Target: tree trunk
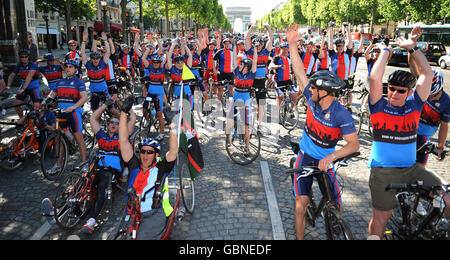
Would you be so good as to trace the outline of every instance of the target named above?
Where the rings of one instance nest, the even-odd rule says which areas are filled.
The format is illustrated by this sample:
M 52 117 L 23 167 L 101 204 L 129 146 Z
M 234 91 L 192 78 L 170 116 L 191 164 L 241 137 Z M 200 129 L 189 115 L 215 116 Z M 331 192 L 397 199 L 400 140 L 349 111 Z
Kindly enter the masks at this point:
M 371 12 L 371 16 L 369 29 L 369 33 L 373 34 L 374 30 L 374 26 L 375 14 L 377 6 L 377 0 L 373 0 L 373 3 Z
M 127 0 L 121 0 L 122 18 L 122 43 L 128 43 L 128 34 L 127 21 L 126 10 Z
M 167 0 L 165 2 L 165 9 L 166 25 L 166 37 L 170 38 L 168 37 L 170 37 L 169 34 L 170 31 L 169 26 L 170 26 L 169 19 L 169 15 L 168 4 Z
M 71 10 L 71 0 L 67 0 L 66 3 L 66 11 L 65 16 L 66 20 L 67 34 L 67 42 L 73 39 L 72 30 L 71 26 L 72 28 Z

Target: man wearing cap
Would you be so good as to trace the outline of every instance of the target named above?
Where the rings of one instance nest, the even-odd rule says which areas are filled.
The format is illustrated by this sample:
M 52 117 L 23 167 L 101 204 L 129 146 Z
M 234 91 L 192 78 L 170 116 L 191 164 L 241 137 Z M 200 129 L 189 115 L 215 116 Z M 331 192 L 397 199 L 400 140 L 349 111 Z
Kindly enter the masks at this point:
M 30 97 L 33 103 L 40 103 L 39 100 L 41 97 L 39 86 L 39 69 L 37 63 L 29 61 L 29 57 L 30 53 L 28 49 L 24 49 L 19 52 L 20 61 L 17 65 L 14 70 L 9 76 L 8 80 L 7 89 L 11 87 L 15 75 L 19 74 L 22 80 L 21 84 L 16 93 L 16 100 L 14 101 L 14 105 L 24 104 L 23 103 L 27 96 L 31 96 Z M 15 109 L 20 118 L 24 115 L 21 106 L 16 106 Z
M 43 74 L 46 79 L 48 83 L 48 86 L 50 91 L 54 91 L 56 86 L 57 81 L 63 77 L 63 69 L 61 64 L 55 64 L 55 62 L 59 62 L 60 61 L 55 61 L 54 55 L 51 53 L 47 53 L 44 57 L 43 61 L 47 61 L 47 66 L 45 66 L 39 67 L 39 72 Z

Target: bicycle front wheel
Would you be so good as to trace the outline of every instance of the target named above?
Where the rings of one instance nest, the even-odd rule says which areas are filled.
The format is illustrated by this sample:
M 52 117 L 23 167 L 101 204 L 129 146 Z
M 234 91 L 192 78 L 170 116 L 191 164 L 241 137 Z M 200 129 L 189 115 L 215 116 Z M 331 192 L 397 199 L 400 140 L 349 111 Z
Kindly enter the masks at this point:
M 232 161 L 240 165 L 247 165 L 251 163 L 256 160 L 260 153 L 261 145 L 260 135 L 257 133 L 256 129 L 253 128 L 248 131 L 250 131 L 249 140 L 249 144 L 247 148 L 246 144 L 245 135 L 243 134 L 227 134 L 226 137 L 225 145 L 228 156 L 230 157 Z
M 287 130 L 293 130 L 298 124 L 299 120 L 299 116 L 297 108 L 292 102 L 293 101 L 286 101 L 286 99 L 283 99 L 280 106 L 279 117 L 280 122 L 283 127 Z
M 68 148 L 66 141 L 62 135 L 58 133 L 55 133 L 48 136 L 43 145 L 43 149 L 41 157 L 41 167 L 44 177 L 49 180 L 53 181 L 58 179 L 63 172 L 66 166 L 69 155 Z
M 185 208 L 188 213 L 193 214 L 195 206 L 195 191 L 194 182 L 191 177 L 188 165 L 184 162 L 181 166 L 179 175 L 180 187 L 182 201 Z
M 325 222 L 327 237 L 330 240 L 353 240 L 355 239 L 353 234 L 350 229 L 349 226 L 340 215 L 340 214 L 337 209 L 326 208 L 324 209 L 325 213 Z
M 89 182 L 85 176 L 84 178 L 81 174 L 73 173 L 66 177 L 60 184 L 57 190 L 56 195 L 54 201 L 54 210 L 55 222 L 61 227 L 65 229 L 69 229 L 76 226 L 87 211 L 88 196 Z

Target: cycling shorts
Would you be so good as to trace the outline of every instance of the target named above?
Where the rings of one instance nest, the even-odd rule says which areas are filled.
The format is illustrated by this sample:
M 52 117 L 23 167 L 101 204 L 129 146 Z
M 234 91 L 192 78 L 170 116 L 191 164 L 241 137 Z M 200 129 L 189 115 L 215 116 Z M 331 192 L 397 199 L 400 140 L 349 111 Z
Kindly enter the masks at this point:
M 212 70 L 210 70 L 206 69 L 204 72 L 203 80 L 204 79 L 206 81 L 208 81 L 211 76 L 215 84 L 218 80 L 217 74 L 216 76 Z
M 301 196 L 309 196 L 311 192 L 313 180 L 314 176 L 310 176 L 303 178 L 298 177 L 303 174 L 297 171 L 294 175 L 293 186 L 293 192 L 296 197 Z M 340 205 L 342 204 L 340 186 L 334 168 L 328 170 L 326 174 L 322 175 L 326 177 L 328 184 L 330 188 L 331 194 L 333 200 Z M 295 161 L 294 168 L 297 168 L 303 166 L 318 166 L 320 160 L 313 158 L 307 154 L 300 150 Z M 319 180 L 318 184 L 322 194 L 326 194 L 326 188 L 323 182 Z
M 16 99 L 18 100 L 25 101 L 26 97 L 29 96 L 34 103 L 39 101 L 41 97 L 40 93 L 40 89 L 38 88 L 34 88 L 32 89 L 25 89 L 20 95 L 16 95 Z
M 267 79 L 263 78 L 261 79 L 254 79 L 253 87 L 255 88 L 255 95 L 258 106 L 259 104 L 259 100 L 262 99 L 266 99 L 266 97 L 267 91 L 265 86 L 266 80 Z
M 159 85 L 149 85 L 148 88 L 148 94 L 152 94 L 158 96 L 159 102 L 159 111 L 156 107 L 157 112 L 161 112 L 164 111 L 164 101 L 163 103 L 165 93 L 164 88 L 163 86 Z
M 247 127 L 250 123 L 251 109 L 250 110 L 251 103 L 251 99 L 250 92 L 244 92 L 234 91 L 233 102 L 230 106 L 229 111 L 228 109 L 227 117 L 228 119 L 232 119 L 234 115 L 237 111 L 238 107 L 241 107 L 242 110 L 242 105 L 244 105 L 244 116 L 245 124 Z M 242 121 L 242 116 L 241 119 Z
M 82 112 L 82 108 L 78 108 L 73 111 L 74 112 L 68 113 L 64 113 L 58 118 L 56 119 L 60 119 L 64 120 L 59 123 L 59 126 L 61 130 L 70 129 L 72 133 L 80 133 L 82 134 L 83 129 Z
M 234 73 L 220 73 L 219 75 L 218 73 L 217 79 L 219 82 L 222 81 L 227 80 L 231 82 L 234 82 Z

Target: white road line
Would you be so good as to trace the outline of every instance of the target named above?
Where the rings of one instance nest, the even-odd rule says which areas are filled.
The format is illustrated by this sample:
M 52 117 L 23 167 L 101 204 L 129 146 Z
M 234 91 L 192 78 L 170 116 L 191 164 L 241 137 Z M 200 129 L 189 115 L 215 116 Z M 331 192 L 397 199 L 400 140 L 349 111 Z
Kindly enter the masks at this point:
M 28 239 L 30 240 L 39 240 L 51 229 L 52 225 L 47 222 L 47 220 L 45 220 L 44 224 L 35 232 L 33 236 Z
M 269 168 L 267 161 L 260 161 L 261 168 L 261 172 L 263 179 L 269 211 L 270 216 L 272 225 L 273 235 L 273 240 L 286 240 L 286 238 L 282 222 L 280 213 L 277 202 L 276 196 L 274 190 L 271 176 Z

